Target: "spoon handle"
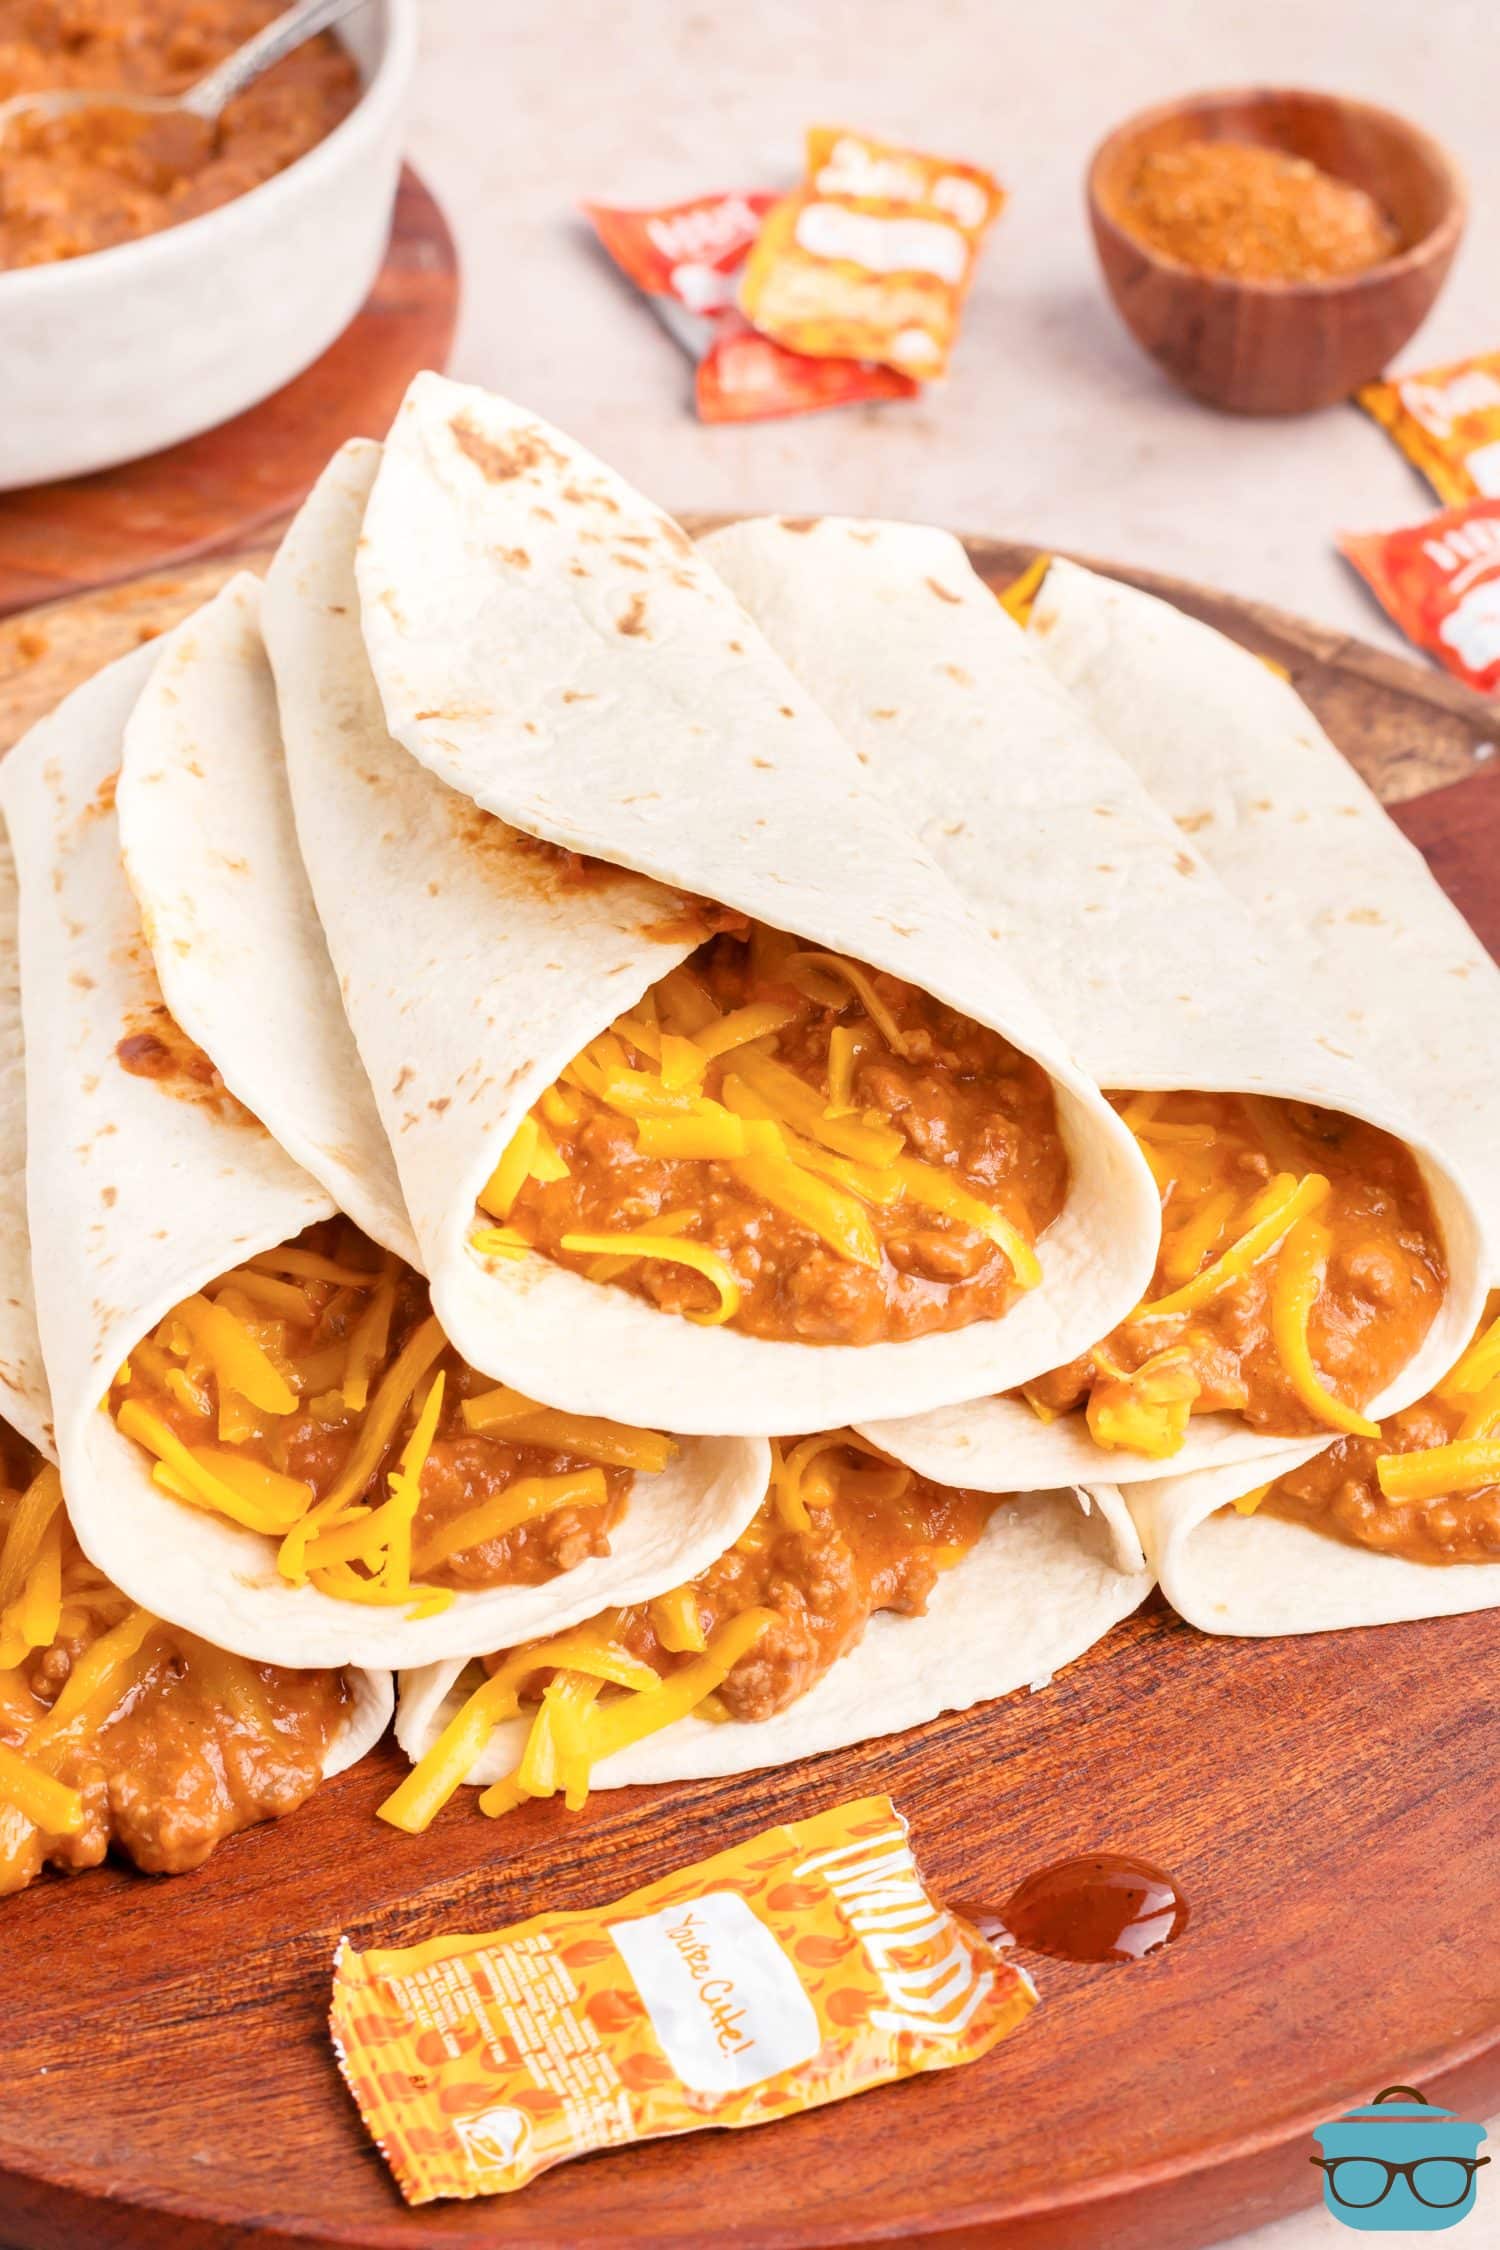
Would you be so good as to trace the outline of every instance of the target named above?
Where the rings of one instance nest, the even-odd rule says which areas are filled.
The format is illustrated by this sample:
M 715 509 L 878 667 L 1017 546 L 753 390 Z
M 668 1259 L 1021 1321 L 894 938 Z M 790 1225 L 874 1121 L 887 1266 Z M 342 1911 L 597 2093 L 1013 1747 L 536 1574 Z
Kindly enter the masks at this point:
M 236 94 L 307 40 L 338 21 L 366 0 L 299 0 L 199 80 L 180 97 L 180 107 L 207 121 L 214 121 Z

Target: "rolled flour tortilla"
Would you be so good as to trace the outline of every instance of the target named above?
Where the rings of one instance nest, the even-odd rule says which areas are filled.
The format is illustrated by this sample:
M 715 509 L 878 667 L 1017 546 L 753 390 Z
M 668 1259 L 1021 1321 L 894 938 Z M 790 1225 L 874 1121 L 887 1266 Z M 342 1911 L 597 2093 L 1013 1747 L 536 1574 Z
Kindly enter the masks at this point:
M 936 528 L 834 519 L 745 521 L 708 536 L 701 549 L 949 875 L 1003 939 L 1086 1070 L 1106 1090 L 1248 1092 L 1307 1102 L 1365 1119 L 1414 1147 L 1446 1242 L 1450 1278 L 1445 1300 L 1422 1345 L 1372 1409 L 1390 1412 L 1422 1395 L 1466 1343 L 1483 1306 L 1486 1278 L 1479 1222 L 1436 1115 L 1413 1120 L 1402 1071 L 1364 1072 L 1342 1048 L 1342 1015 L 1331 1035 L 1301 1004 L 1296 950 L 1271 958 L 1263 936 L 973 571 L 958 540 Z M 1044 1424 L 1021 1398 L 994 1397 L 901 1422 L 865 1423 L 865 1434 L 928 1477 L 987 1490 L 1028 1489 L 1107 1477 L 1120 1484 L 1285 1456 L 1288 1440 L 1261 1435 L 1232 1413 L 1191 1418 L 1183 1447 L 1168 1463 L 1096 1444 L 1081 1412 Z
M 683 1445 L 661 1476 L 638 1476 L 610 1553 L 542 1585 L 458 1592 L 449 1608 L 427 1619 L 339 1600 L 279 1576 L 271 1541 L 168 1496 L 152 1480 L 148 1456 L 121 1433 L 100 1405 L 120 1364 L 175 1303 L 254 1253 L 282 1245 L 336 1206 L 240 1102 L 195 1080 L 137 1076 L 124 1067 L 118 1046 L 133 1031 L 168 1026 L 159 984 L 122 863 L 113 797 L 127 724 L 159 651 L 153 644 L 101 672 L 38 725 L 4 762 L 0 796 L 21 873 L 20 945 L 27 1062 L 28 1202 L 36 1271 L 38 1324 L 56 1411 L 59 1464 L 83 1550 L 133 1601 L 231 1651 L 273 1664 L 401 1666 L 560 1628 L 615 1602 L 643 1599 L 705 1566 L 745 1527 L 766 1488 L 766 1448 L 752 1440 L 718 1439 Z M 197 739 L 227 789 L 254 769 L 228 721 L 239 707 L 226 681 L 219 721 Z M 251 966 L 256 989 L 303 940 L 269 899 Z M 181 831 L 184 881 L 207 837 Z M 260 815 L 246 810 L 246 836 L 258 835 Z
M 259 629 L 260 584 L 243 573 L 167 637 L 126 724 L 116 801 L 123 861 L 168 1008 L 179 1027 L 210 1056 L 228 1088 L 367 1234 L 410 1264 L 421 1263 L 387 1144 L 339 997 L 337 983 L 299 854 L 281 757 L 275 689 Z
M 1407 841 L 1289 684 L 1236 644 L 1164 602 L 1062 561 L 1051 565 L 1032 613 L 1031 637 L 1048 664 L 1260 926 L 1288 948 L 1304 996 L 1329 1034 L 1400 1094 L 1423 1128 L 1450 1150 L 1478 1206 L 1489 1248 L 1486 1280 L 1500 1281 L 1500 971 Z M 1427 1565 L 1346 1545 L 1295 1522 L 1229 1511 L 1229 1503 L 1320 1450 L 1304 1444 L 1245 1475 L 1231 1470 L 1131 1488 L 1130 1500 L 1170 1601 L 1205 1630 L 1263 1635 L 1447 1614 L 1500 1604 L 1500 1565 Z
M 715 1722 L 691 1716 L 597 1765 L 590 1775 L 591 1788 L 678 1781 L 782 1765 L 905 1729 L 1045 1680 L 1087 1650 L 1143 1600 L 1153 1581 L 1114 1508 L 1082 1514 L 1075 1494 L 1045 1491 L 1001 1502 L 974 1550 L 939 1578 L 923 1616 L 876 1615 L 856 1648 L 836 1662 L 804 1696 L 765 1722 Z M 445 1663 L 403 1673 L 399 1687 L 396 1739 L 414 1762 L 429 1749 L 462 1700 L 461 1664 Z M 530 1724 L 525 1718 L 500 1725 L 466 1779 L 476 1783 L 493 1781 L 515 1769 Z
M 486 396 L 426 376 L 412 388 L 387 453 L 352 445 L 335 460 L 289 532 L 268 578 L 263 619 L 277 682 L 299 838 L 357 1040 L 385 1123 L 440 1318 L 465 1357 L 553 1406 L 680 1430 L 797 1431 L 970 1397 L 1057 1365 L 1132 1305 L 1150 1275 L 1160 1223 L 1155 1188 L 1131 1136 L 1059 1046 L 999 948 L 861 780 L 856 761 L 674 526 L 556 433 Z M 682 1320 L 534 1254 L 486 1261 L 470 1246 L 476 1199 L 523 1116 L 576 1053 L 689 953 L 705 934 L 667 880 L 905 978 L 1013 1040 L 1050 1071 L 1073 1174 L 1065 1210 L 1038 1244 L 1044 1279 L 997 1322 L 860 1348 L 778 1342 Z M 564 886 L 517 830 L 615 863 L 615 877 Z M 366 646 L 399 740 L 389 737 Z
M 48 1460 L 57 1461 L 50 1400 L 36 1319 L 27 1228 L 25 1071 L 19 988 L 18 889 L 9 836 L 0 824 L 0 1381 L 4 1387 L 5 1419 Z M 356 1764 L 386 1731 L 394 1711 L 394 1681 L 390 1671 L 349 1668 L 351 1702 L 324 1757 L 325 1779 Z

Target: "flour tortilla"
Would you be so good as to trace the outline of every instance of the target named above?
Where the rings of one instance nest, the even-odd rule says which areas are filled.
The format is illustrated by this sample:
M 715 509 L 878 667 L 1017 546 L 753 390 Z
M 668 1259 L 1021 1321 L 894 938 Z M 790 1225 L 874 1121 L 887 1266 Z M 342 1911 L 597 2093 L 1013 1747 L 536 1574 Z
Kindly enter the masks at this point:
M 137 1603 L 218 1645 L 264 1662 L 398 1667 L 558 1629 L 613 1603 L 643 1599 L 705 1566 L 748 1522 L 766 1489 L 766 1448 L 740 1439 L 685 1445 L 659 1478 L 638 1477 L 612 1552 L 544 1585 L 459 1593 L 450 1608 L 429 1619 L 343 1602 L 280 1578 L 270 1542 L 159 1491 L 142 1450 L 120 1434 L 100 1404 L 118 1366 L 172 1305 L 249 1255 L 284 1243 L 335 1206 L 248 1111 L 229 1099 L 186 1099 L 121 1067 L 115 1044 L 159 1005 L 159 985 L 122 865 L 112 791 L 128 720 L 158 652 L 148 647 L 110 667 L 71 697 L 10 754 L 0 775 L 0 796 L 21 871 L 20 951 L 27 1059 L 28 1201 L 36 1270 L 38 1323 L 57 1415 L 59 1462 L 78 1538 L 91 1559 Z M 268 900 L 259 956 L 264 974 L 275 976 L 283 928 Z
M 836 1662 L 807 1694 L 768 1721 L 721 1723 L 690 1717 L 599 1764 L 591 1777 L 591 1788 L 680 1781 L 781 1765 L 906 1729 L 1047 1679 L 1087 1650 L 1142 1601 L 1153 1583 L 1113 1509 L 1082 1514 L 1073 1493 L 1045 1492 L 1002 1501 L 971 1554 L 939 1578 L 923 1617 L 875 1616 L 858 1647 Z M 396 1737 L 414 1762 L 430 1747 L 462 1699 L 462 1664 L 446 1663 L 401 1675 Z M 501 1726 L 466 1779 L 489 1782 L 515 1769 L 528 1728 L 523 1720 Z
M 20 1435 L 51 1461 L 57 1460 L 51 1407 L 36 1324 L 26 1212 L 25 1078 L 17 940 L 18 884 L 8 833 L 0 822 L 0 1411 Z
M 1423 1128 L 1452 1153 L 1480 1210 L 1490 1251 L 1486 1280 L 1500 1283 L 1500 971 L 1373 796 L 1289 684 L 1231 641 L 1159 600 L 1059 561 L 1050 567 L 1031 618 L 1039 652 L 1260 925 L 1288 947 L 1305 997 L 1323 1024 L 1385 1082 L 1397 1086 Z M 1301 1525 L 1218 1510 L 1320 1449 L 1303 1445 L 1246 1476 L 1228 1472 L 1132 1488 L 1130 1497 L 1170 1601 L 1204 1630 L 1253 1634 L 1312 1630 L 1444 1614 L 1500 1604 L 1500 1565 L 1427 1565 L 1348 1546 Z
M 367 1234 L 410 1264 L 421 1265 L 390 1153 L 346 1019 L 298 849 L 282 761 L 275 689 L 259 631 L 260 582 L 242 573 L 167 638 L 127 722 L 117 798 L 122 855 L 168 1008 L 184 1032 L 210 1055 L 231 1092 L 258 1117 L 284 1149 Z
M 502 401 L 426 375 L 407 394 L 369 495 L 357 565 L 362 630 L 390 733 L 440 780 L 517 829 L 753 916 L 903 977 L 1012 1039 L 1051 1072 L 1073 1169 L 1068 1203 L 1039 1248 L 1045 1278 L 1002 1319 L 896 1344 L 814 1347 L 694 1324 L 535 1256 L 485 1265 L 468 1246 L 475 1196 L 522 1116 L 564 1063 L 686 953 L 680 936 L 652 951 L 642 938 L 641 891 L 596 893 L 593 931 L 573 917 L 567 950 L 537 951 L 538 915 L 523 915 L 509 874 L 495 881 L 483 929 L 511 926 L 512 973 L 456 914 L 454 885 L 480 890 L 480 849 L 434 819 L 421 854 L 443 894 L 429 922 L 410 852 L 406 895 L 382 888 L 381 932 L 343 949 L 329 903 L 377 827 L 367 814 L 325 834 L 298 828 L 442 1316 L 468 1356 L 557 1405 L 701 1428 L 780 1430 L 829 1426 L 894 1408 L 918 1410 L 1010 1384 L 1064 1358 L 1134 1302 L 1153 1257 L 1160 1216 L 1139 1151 L 1054 1036 L 1008 958 L 864 783 L 850 753 L 675 525 L 559 433 Z M 439 1031 L 424 1021 L 407 1060 L 418 1082 L 396 1089 L 391 1015 L 410 1005 L 413 944 L 445 999 L 487 971 L 494 1002 L 487 1040 L 438 1056 Z M 329 480 L 288 538 L 272 595 L 322 580 L 325 641 L 343 624 L 355 501 L 346 495 L 335 554 Z M 643 923 L 682 932 L 682 901 L 660 890 Z M 280 631 L 269 631 L 280 680 Z
M 1447 1244 L 1451 1286 L 1423 1345 L 1375 1405 L 1388 1412 L 1422 1395 L 1466 1342 L 1483 1304 L 1486 1277 L 1478 1221 L 1434 1121 L 1427 1140 L 1402 1100 L 1405 1072 L 1364 1073 L 1345 1049 L 1300 1003 L 1296 956 L 1270 957 L 1255 926 L 973 572 L 959 542 L 941 530 L 897 523 L 763 519 L 736 524 L 705 539 L 702 550 L 956 884 L 1005 941 L 1088 1073 L 1107 1089 L 1253 1092 L 1309 1102 L 1365 1118 L 1415 1146 Z M 1284 1455 L 1288 1441 L 1258 1434 L 1233 1414 L 1195 1417 L 1170 1464 L 1096 1446 L 1081 1413 L 1044 1424 L 1022 1400 L 1001 1396 L 905 1421 L 864 1424 L 867 1436 L 926 1475 L 987 1490 L 1029 1489 L 1107 1476 L 1120 1484 Z
M 50 1399 L 37 1328 L 27 1230 L 25 1072 L 20 1003 L 17 933 L 18 887 L 9 838 L 0 825 L 0 1382 L 4 1388 L 5 1419 L 48 1460 L 57 1460 Z M 349 1670 L 352 1700 L 323 1759 L 327 1779 L 357 1763 L 385 1732 L 394 1712 L 394 1683 L 390 1670 Z

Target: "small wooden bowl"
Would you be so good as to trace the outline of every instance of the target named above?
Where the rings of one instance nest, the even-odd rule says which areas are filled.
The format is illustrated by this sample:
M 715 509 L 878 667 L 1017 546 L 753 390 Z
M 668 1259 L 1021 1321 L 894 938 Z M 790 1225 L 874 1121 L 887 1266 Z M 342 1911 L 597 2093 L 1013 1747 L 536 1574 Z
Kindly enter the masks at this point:
M 1088 204 L 1095 243 L 1112 300 L 1139 343 L 1175 383 L 1209 404 L 1247 414 L 1292 414 L 1334 403 L 1378 375 L 1426 317 L 1447 275 L 1467 217 L 1466 189 L 1459 168 L 1434 139 L 1389 111 L 1368 104 L 1302 90 L 1260 89 L 1193 96 L 1141 113 L 1114 131 L 1097 150 L 1088 173 Z M 1316 282 L 1280 283 L 1205 275 L 1151 248 L 1130 232 L 1122 216 L 1124 198 L 1142 155 L 1196 139 L 1252 142 L 1295 154 L 1368 192 L 1392 218 L 1406 247 L 1392 259 L 1356 275 Z

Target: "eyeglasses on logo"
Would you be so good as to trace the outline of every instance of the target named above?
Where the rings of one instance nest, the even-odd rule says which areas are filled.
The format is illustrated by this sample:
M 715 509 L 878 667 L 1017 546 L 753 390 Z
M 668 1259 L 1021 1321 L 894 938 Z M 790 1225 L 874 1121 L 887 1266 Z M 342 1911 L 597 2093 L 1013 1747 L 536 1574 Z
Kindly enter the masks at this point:
M 1359 2232 L 1434 2232 L 1453 2227 L 1474 2208 L 1478 2170 L 1491 2160 L 1475 2153 L 1487 2134 L 1482 2125 L 1465 2122 L 1409 2086 L 1384 2088 L 1371 2103 L 1314 2129 L 1322 2153 L 1310 2159 L 1323 2173 L 1325 2207 L 1344 2225 Z

